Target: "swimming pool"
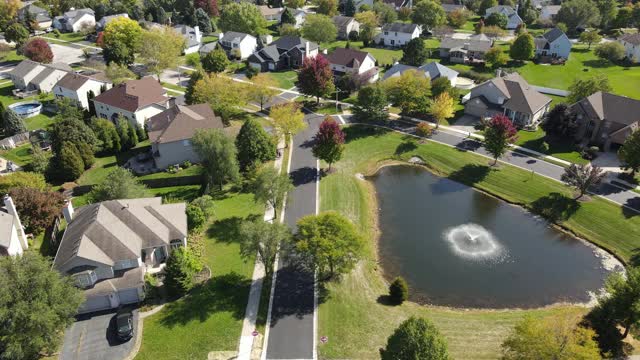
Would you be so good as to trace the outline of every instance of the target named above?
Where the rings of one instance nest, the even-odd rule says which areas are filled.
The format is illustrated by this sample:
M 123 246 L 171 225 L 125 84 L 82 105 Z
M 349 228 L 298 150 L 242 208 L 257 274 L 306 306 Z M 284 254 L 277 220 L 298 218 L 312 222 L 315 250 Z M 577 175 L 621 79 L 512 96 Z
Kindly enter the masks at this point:
M 10 105 L 9 108 L 17 113 L 20 117 L 27 118 L 32 117 L 40 114 L 42 108 L 42 104 L 37 101 L 31 101 L 27 102 L 22 102 Z

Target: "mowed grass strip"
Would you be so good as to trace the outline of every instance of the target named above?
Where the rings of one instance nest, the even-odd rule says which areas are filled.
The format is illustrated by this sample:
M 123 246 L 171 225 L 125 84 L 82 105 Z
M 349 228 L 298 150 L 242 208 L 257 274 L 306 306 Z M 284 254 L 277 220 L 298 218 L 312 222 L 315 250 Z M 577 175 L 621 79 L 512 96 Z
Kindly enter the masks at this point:
M 487 166 L 488 159 L 432 142 L 403 146 L 408 140 L 400 134 L 359 126 L 347 128 L 347 143 L 343 160 L 334 165 L 337 171 L 322 179 L 320 191 L 321 210 L 336 210 L 351 218 L 367 236 L 366 256 L 356 269 L 340 281 L 328 284 L 328 296 L 319 309 L 319 336 L 328 336 L 329 342 L 318 346 L 322 358 L 377 358 L 379 348 L 384 346 L 389 335 L 400 322 L 412 315 L 430 318 L 447 338 L 452 356 L 457 359 L 494 359 L 500 357 L 500 345 L 517 322 L 526 314 L 534 316 L 552 316 L 567 312 L 579 315 L 586 313 L 587 309 L 573 306 L 560 306 L 530 310 L 459 310 L 406 303 L 402 306 L 390 307 L 377 302 L 378 297 L 387 293 L 387 285 L 382 276 L 377 260 L 374 223 L 376 216 L 372 209 L 375 205 L 373 187 L 369 182 L 357 179 L 355 173 L 372 174 L 381 163 L 389 161 L 404 161 L 415 155 L 422 157 L 436 174 L 453 178 L 513 202 L 528 206 L 533 202 L 552 193 L 571 196 L 572 191 L 561 184 L 514 167 L 503 165 L 481 177 L 477 169 Z M 587 238 L 611 249 L 626 261 L 640 243 L 640 216 L 626 218 L 620 207 L 598 198 L 582 204 L 562 225 Z

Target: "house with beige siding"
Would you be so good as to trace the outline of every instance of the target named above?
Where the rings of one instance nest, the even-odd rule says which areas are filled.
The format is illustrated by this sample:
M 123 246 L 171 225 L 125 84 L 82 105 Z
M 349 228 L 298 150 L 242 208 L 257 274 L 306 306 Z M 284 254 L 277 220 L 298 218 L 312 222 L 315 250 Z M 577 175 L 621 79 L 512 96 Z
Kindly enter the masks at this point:
M 39 91 L 47 93 L 51 92 L 55 84 L 62 78 L 73 71 L 69 65 L 62 63 L 45 64 L 26 59 L 19 63 L 9 74 L 15 88 L 24 91 Z
M 79 107 L 85 110 L 89 110 L 90 92 L 95 96 L 99 95 L 113 86 L 110 82 L 99 80 L 88 76 L 75 73 L 68 73 L 56 83 L 53 89 L 54 96 L 58 99 L 66 98 L 69 99 Z

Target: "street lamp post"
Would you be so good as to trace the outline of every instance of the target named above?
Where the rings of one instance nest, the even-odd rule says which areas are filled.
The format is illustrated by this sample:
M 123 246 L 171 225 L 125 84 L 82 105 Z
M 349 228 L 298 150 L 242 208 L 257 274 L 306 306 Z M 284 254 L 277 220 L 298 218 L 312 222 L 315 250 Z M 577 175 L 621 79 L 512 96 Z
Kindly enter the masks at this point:
M 342 90 L 340 88 L 336 87 L 336 112 L 338 112 L 338 97 L 340 92 L 342 92 Z

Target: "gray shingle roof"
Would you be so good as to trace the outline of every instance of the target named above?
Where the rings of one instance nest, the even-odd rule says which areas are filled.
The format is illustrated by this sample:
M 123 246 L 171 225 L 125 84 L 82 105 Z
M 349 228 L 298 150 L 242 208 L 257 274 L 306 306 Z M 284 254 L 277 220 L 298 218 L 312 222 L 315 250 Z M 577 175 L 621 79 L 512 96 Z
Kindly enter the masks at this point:
M 581 106 L 589 116 L 595 117 L 600 120 L 606 120 L 617 123 L 626 125 L 630 125 L 636 122 L 640 121 L 640 100 L 637 100 L 622 96 L 599 91 L 579 101 L 572 106 Z
M 640 33 L 636 33 L 632 34 L 626 34 L 620 37 L 620 40 L 623 40 L 634 45 L 640 45 Z
M 240 42 L 245 38 L 250 36 L 253 37 L 251 35 L 244 33 L 231 31 L 227 31 L 229 32 L 224 33 L 222 38 L 219 39 L 219 41 L 239 42 Z
M 318 44 L 300 37 L 292 36 L 284 36 L 269 44 L 275 46 L 281 50 L 288 51 L 296 47 L 303 49 L 306 45 L 307 42 L 309 42 L 310 51 L 314 50 L 318 48 Z
M 416 30 L 415 29 L 419 27 L 419 25 L 415 24 L 405 23 L 396 22 L 389 24 L 385 24 L 383 27 L 383 31 L 395 32 L 406 33 L 412 33 Z
M 455 38 L 451 36 L 445 36 L 442 41 L 440 47 L 449 50 L 455 48 L 465 48 L 470 51 L 485 52 L 489 50 L 493 46 L 493 41 L 487 39 L 479 38 L 473 38 L 465 39 Z
M 503 77 L 490 80 L 492 82 L 498 87 L 502 89 L 506 88 L 507 92 L 508 100 L 503 106 L 516 111 L 525 113 L 534 114 L 552 101 L 552 99 L 547 96 L 542 94 L 529 85 L 518 73 L 513 73 Z
M 550 44 L 559 38 L 564 35 L 564 32 L 558 28 L 553 28 L 542 35 Z
M 344 16 L 335 16 L 331 18 L 334 24 L 339 31 L 345 31 L 349 23 L 356 20 L 352 17 Z
M 430 78 L 433 79 L 440 77 L 445 77 L 450 79 L 458 76 L 458 72 L 439 63 L 435 61 L 422 66 L 418 68 L 429 74 Z

